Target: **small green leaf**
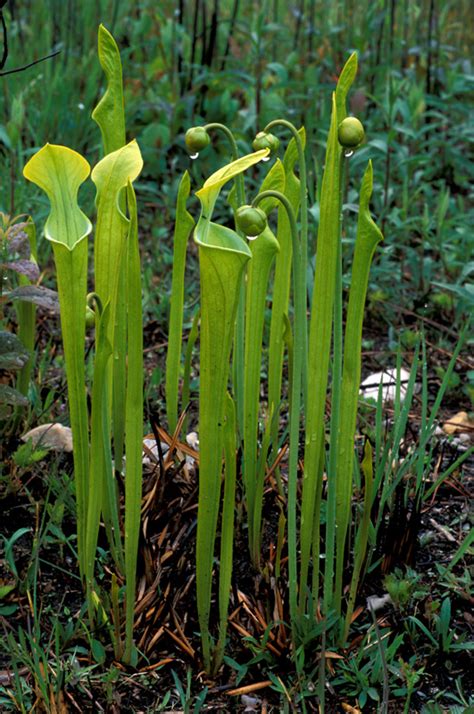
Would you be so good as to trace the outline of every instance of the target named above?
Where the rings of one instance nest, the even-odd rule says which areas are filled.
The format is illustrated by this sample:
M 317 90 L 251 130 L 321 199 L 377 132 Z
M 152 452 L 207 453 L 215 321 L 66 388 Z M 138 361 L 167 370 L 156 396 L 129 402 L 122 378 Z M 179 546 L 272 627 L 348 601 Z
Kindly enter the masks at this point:
M 104 664 L 106 657 L 106 651 L 102 643 L 95 639 L 91 640 L 91 650 L 95 660 L 99 664 Z
M 0 615 L 6 617 L 7 617 L 13 614 L 18 610 L 18 606 L 15 604 L 11 604 L 13 605 L 0 606 Z
M 5 598 L 8 594 L 14 590 L 15 590 L 16 585 L 14 584 L 10 584 L 8 585 L 0 586 L 0 599 L 1 599 Z

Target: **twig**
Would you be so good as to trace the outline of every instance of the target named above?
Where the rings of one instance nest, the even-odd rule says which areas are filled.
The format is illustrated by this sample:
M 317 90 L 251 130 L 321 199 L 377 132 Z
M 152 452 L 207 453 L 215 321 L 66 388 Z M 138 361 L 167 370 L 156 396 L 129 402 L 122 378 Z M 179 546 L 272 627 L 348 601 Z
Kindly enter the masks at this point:
M 4 66 L 8 57 L 8 44 L 7 29 L 3 13 L 3 10 L 0 10 L 0 20 L 2 28 L 3 38 L 3 50 L 2 57 L 0 61 L 0 69 L 3 69 Z
M 0 77 L 6 76 L 11 74 L 20 72 L 25 70 L 44 61 L 54 57 L 59 54 L 60 54 L 61 50 L 58 50 L 50 54 L 34 61 L 26 65 L 10 70 L 4 72 L 0 72 Z

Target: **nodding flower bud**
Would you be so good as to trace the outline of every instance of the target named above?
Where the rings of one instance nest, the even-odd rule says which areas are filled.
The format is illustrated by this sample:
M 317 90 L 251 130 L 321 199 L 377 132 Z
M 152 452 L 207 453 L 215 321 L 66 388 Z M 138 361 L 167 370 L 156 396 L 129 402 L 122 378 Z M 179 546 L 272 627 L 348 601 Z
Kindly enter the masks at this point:
M 243 205 L 237 209 L 235 216 L 237 228 L 248 237 L 253 238 L 261 234 L 267 226 L 267 218 L 265 213 L 262 209 L 248 205 Z
M 91 328 L 95 326 L 95 312 L 91 309 L 89 305 L 86 305 L 86 326 L 87 328 Z
M 268 148 L 270 151 L 270 155 L 273 156 L 278 151 L 280 143 L 279 139 L 273 134 L 262 131 L 256 134 L 256 136 L 252 144 L 252 148 L 256 151 L 266 149 Z
M 208 146 L 210 142 L 210 138 L 208 133 L 204 127 L 193 127 L 188 129 L 185 135 L 185 143 L 188 150 L 191 154 L 194 154 L 200 152 Z
M 338 128 L 338 138 L 339 142 L 344 148 L 353 149 L 360 145 L 363 140 L 365 135 L 363 126 L 359 119 L 352 117 L 346 117 L 340 124 Z

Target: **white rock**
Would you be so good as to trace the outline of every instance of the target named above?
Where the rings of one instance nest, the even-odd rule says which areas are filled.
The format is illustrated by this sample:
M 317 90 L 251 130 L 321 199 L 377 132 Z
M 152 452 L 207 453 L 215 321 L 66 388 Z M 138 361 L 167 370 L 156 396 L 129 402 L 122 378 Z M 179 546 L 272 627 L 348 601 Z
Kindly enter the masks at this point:
M 397 369 L 389 369 L 384 371 L 371 374 L 361 383 L 360 390 L 360 394 L 366 399 L 370 399 L 378 400 L 379 385 L 383 383 L 382 394 L 383 402 L 394 402 L 396 397 L 397 373 Z M 400 400 L 403 401 L 406 396 L 408 382 L 410 375 L 405 369 L 400 369 Z
M 58 451 L 73 452 L 73 441 L 71 428 L 58 423 L 48 423 L 39 426 L 29 431 L 21 437 L 22 441 L 27 442 L 31 440 L 34 446 Z
M 143 438 L 143 446 L 144 446 L 142 463 L 146 465 L 153 463 L 157 463 L 159 459 L 159 455 L 158 448 L 155 438 Z M 163 456 L 169 450 L 169 446 L 164 442 L 160 442 Z

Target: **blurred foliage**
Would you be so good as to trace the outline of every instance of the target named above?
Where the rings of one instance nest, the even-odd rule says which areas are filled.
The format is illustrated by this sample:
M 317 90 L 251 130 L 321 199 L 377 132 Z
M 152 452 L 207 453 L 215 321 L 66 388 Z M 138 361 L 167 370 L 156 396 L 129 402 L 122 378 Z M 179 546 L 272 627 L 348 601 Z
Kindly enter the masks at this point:
M 243 153 L 249 151 L 253 137 L 272 117 L 281 116 L 306 125 L 309 151 L 313 157 L 309 180 L 311 213 L 310 246 L 314 249 L 318 212 L 317 196 L 325 136 L 329 122 L 327 101 L 343 62 L 354 49 L 359 53 L 359 72 L 349 108 L 365 123 L 367 140 L 349 164 L 344 210 L 354 213 L 362 166 L 372 157 L 374 165 L 374 211 L 381 216 L 386 239 L 371 275 L 370 305 L 376 309 L 383 303 L 383 319 L 397 323 L 399 305 L 455 325 L 474 304 L 472 284 L 474 241 L 469 226 L 473 224 L 472 185 L 474 166 L 467 149 L 473 138 L 472 113 L 473 76 L 470 54 L 473 38 L 471 8 L 468 0 L 369 0 L 328 3 L 322 0 L 243 2 L 236 0 L 199 0 L 195 3 L 116 0 L 45 0 L 41 2 L 9 0 L 4 9 L 9 53 L 4 72 L 60 50 L 60 55 L 2 79 L 0 118 L 1 183 L 0 208 L 12 214 L 19 210 L 35 214 L 40 225 L 46 210 L 45 199 L 26 188 L 20 170 L 30 155 L 45 142 L 62 143 L 99 160 L 100 135 L 89 115 L 104 87 L 96 50 L 97 25 L 102 21 L 114 34 L 122 50 L 129 138 L 137 137 L 146 165 L 138 190 L 142 228 L 151 241 L 143 241 L 148 270 L 162 275 L 170 261 L 175 198 L 180 174 L 189 167 L 195 186 L 228 158 L 226 145 L 216 142 L 201 155 L 199 162 L 190 162 L 184 146 L 184 133 L 189 126 L 211 121 L 231 124 Z M 93 205 L 93 187 L 87 187 L 81 197 L 86 209 Z M 349 263 L 356 222 L 355 216 L 345 258 Z M 169 287 L 166 277 L 161 287 L 164 297 Z

